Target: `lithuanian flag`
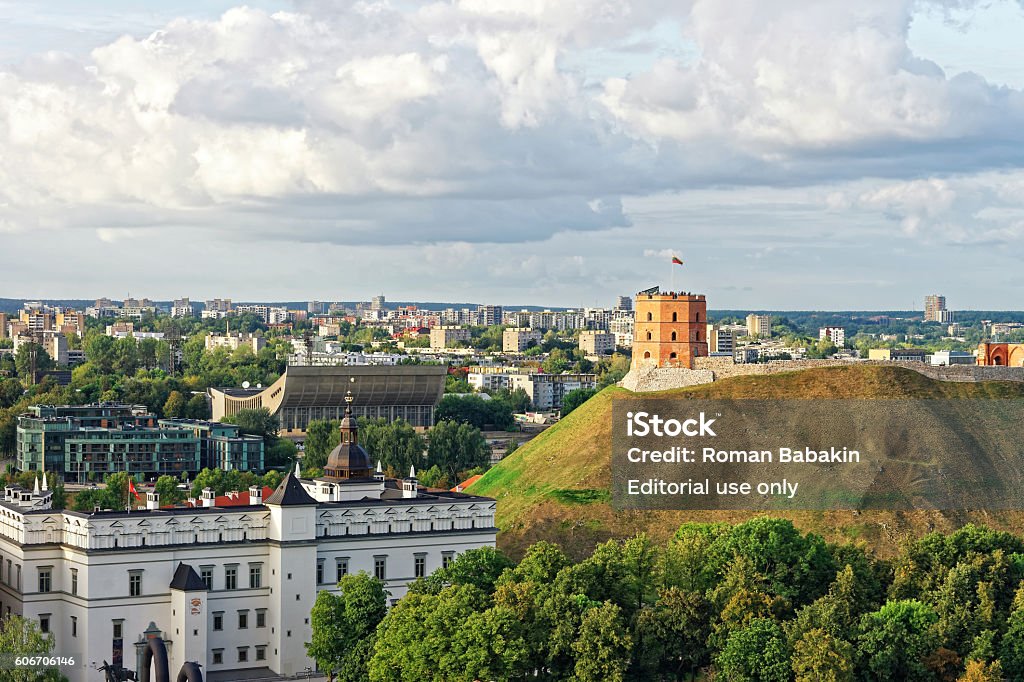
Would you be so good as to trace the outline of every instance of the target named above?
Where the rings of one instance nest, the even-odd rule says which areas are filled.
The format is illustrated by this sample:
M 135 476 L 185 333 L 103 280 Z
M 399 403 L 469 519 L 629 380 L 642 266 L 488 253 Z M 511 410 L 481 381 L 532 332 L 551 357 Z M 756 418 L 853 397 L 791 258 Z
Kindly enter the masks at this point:
M 675 265 L 683 265 L 683 261 L 677 257 L 673 255 L 672 258 L 671 263 Z

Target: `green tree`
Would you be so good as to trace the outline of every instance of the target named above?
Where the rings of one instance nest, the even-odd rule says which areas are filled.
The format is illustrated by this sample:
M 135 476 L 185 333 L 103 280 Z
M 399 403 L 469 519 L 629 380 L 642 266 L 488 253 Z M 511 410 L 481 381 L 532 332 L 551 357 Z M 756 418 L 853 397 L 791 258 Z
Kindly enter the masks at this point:
M 54 647 L 54 638 L 52 633 L 42 633 L 36 621 L 16 615 L 9 615 L 0 621 L 0 655 L 50 654 Z M 66 682 L 66 678 L 55 668 L 48 668 L 41 671 L 25 668 L 9 668 L 3 672 L 2 679 L 6 682 Z
M 937 650 L 940 643 L 935 628 L 938 618 L 930 606 L 914 600 L 889 601 L 880 609 L 864 616 L 860 625 L 861 632 L 856 641 L 857 647 L 865 668 L 879 680 L 931 680 L 932 676 L 925 663 L 925 659 Z
M 169 395 L 163 406 L 163 416 L 167 418 L 177 418 L 184 417 L 186 412 L 186 401 L 182 393 L 176 390 L 172 390 Z
M 340 442 L 339 424 L 337 421 L 311 420 L 307 425 L 304 443 L 303 458 L 303 466 L 322 468 L 327 462 L 329 454 Z
M 275 439 L 280 427 L 279 419 L 271 413 L 268 408 L 262 407 L 251 409 L 242 409 L 230 417 L 230 423 L 237 425 L 242 433 L 260 436 L 267 442 Z
M 793 649 L 792 666 L 796 682 L 852 682 L 854 678 L 853 653 L 852 647 L 848 642 L 837 638 L 822 629 L 813 629 L 806 632 L 796 643 Z
M 964 674 L 958 678 L 958 682 L 1001 682 L 1005 679 L 1002 667 L 1001 662 L 997 660 L 991 663 L 987 663 L 977 660 L 971 660 L 967 665 Z
M 55 368 L 54 362 L 42 345 L 32 342 L 20 344 L 15 356 L 15 364 L 17 373 L 26 384 L 35 384 L 41 375 Z M 32 374 L 33 356 L 35 365 L 35 375 Z
M 445 568 L 438 569 L 428 577 L 416 588 L 437 592 L 449 585 L 473 585 L 485 593 L 491 593 L 502 574 L 515 565 L 504 553 L 492 547 L 485 547 L 468 550 L 460 554 Z
M 781 626 L 773 620 L 761 618 L 753 620 L 744 628 L 730 634 L 725 646 L 716 659 L 717 665 L 727 680 L 739 682 L 789 682 L 791 670 L 790 656 Z
M 392 470 L 403 476 L 409 472 L 411 465 L 421 469 L 424 460 L 425 444 L 423 437 L 406 421 L 399 419 L 390 422 L 382 418 L 373 420 L 359 419 L 359 438 L 362 445 L 373 458 L 382 462 L 383 466 Z
M 181 481 L 177 478 L 166 474 L 160 476 L 155 483 L 155 492 L 159 494 L 160 505 L 173 505 L 185 500 L 185 491 L 179 490 L 178 486 Z
M 710 662 L 710 651 L 706 645 L 710 632 L 711 609 L 708 600 L 701 594 L 670 587 L 662 590 L 655 606 L 643 608 L 637 615 L 635 633 L 637 645 L 636 655 L 642 679 L 681 679 L 684 675 L 691 677 Z
M 623 622 L 621 610 L 616 604 L 607 602 L 587 610 L 583 615 L 578 637 L 573 645 L 573 650 L 576 656 L 575 679 L 581 682 L 621 682 L 624 678 L 630 662 L 633 642 Z
M 451 481 L 457 480 L 460 472 L 476 467 L 490 465 L 490 449 L 478 428 L 465 423 L 457 423 L 450 421 L 440 421 L 428 433 L 427 467 L 438 466 Z
M 205 394 L 197 393 L 188 400 L 185 410 L 185 416 L 190 419 L 208 419 L 210 415 L 209 405 Z
M 564 395 L 561 411 L 561 416 L 563 418 L 592 397 L 597 393 L 596 389 L 579 388 L 568 392 Z
M 342 679 L 365 680 L 372 646 L 365 646 L 366 640 L 372 641 L 377 627 L 387 612 L 387 593 L 382 582 L 363 572 L 344 576 L 339 582 L 340 594 L 334 595 L 327 591 L 320 591 L 311 613 L 312 639 L 306 645 L 307 653 L 316 660 L 319 668 L 327 673 L 330 680 L 334 680 L 336 674 L 341 673 Z

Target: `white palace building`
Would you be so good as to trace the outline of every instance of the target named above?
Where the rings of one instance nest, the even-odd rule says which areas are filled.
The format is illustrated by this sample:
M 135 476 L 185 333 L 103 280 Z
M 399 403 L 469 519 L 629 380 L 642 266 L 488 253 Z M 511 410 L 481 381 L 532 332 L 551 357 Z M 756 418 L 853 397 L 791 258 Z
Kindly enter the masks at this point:
M 146 510 L 52 511 L 45 483 L 31 492 L 9 485 L 0 504 L 0 619 L 16 613 L 35 620 L 55 638 L 54 656 L 75 655 L 77 667 L 61 670 L 73 682 L 102 679 L 96 669 L 106 661 L 137 671 L 147 635 L 158 634 L 165 639 L 172 677 L 187 660 L 200 663 L 207 681 L 230 680 L 243 676 L 293 676 L 315 666 L 303 647 L 311 638 L 310 612 L 319 590 L 335 590 L 338 579 L 346 573 L 364 571 L 383 580 L 394 601 L 405 594 L 408 583 L 443 566 L 462 551 L 495 544 L 494 499 L 419 487 L 413 472 L 403 480 L 385 479 L 358 443 L 358 431 L 349 409 L 341 425 L 341 443 L 331 454 L 323 477 L 310 480 L 291 472 L 265 500 L 259 487 L 239 496 L 217 498 L 209 489 L 189 506 L 161 508 L 155 493 L 148 493 Z

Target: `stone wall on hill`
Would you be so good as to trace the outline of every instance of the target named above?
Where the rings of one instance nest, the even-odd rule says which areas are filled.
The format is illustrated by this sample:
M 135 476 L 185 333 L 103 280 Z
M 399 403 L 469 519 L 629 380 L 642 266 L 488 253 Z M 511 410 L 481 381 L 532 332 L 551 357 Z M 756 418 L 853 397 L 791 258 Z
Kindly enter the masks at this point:
M 665 368 L 645 368 L 631 370 L 619 385 L 635 392 L 645 392 L 666 390 L 709 383 L 716 380 L 737 376 L 766 375 L 823 367 L 865 364 L 898 367 L 910 369 L 935 380 L 957 382 L 1002 381 L 1024 382 L 1024 367 L 987 366 L 967 365 L 933 366 L 918 362 L 853 362 L 846 360 L 825 359 L 788 361 L 782 360 L 763 363 L 736 364 L 731 358 L 713 357 L 695 358 L 695 369 Z

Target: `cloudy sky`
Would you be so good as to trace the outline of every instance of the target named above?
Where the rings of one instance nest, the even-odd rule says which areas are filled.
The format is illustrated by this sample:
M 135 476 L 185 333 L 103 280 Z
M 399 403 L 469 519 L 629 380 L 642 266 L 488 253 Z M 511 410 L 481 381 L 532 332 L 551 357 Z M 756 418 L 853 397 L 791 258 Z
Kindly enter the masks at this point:
M 595 305 L 658 283 L 707 293 L 712 308 L 895 309 L 919 307 L 925 293 L 944 292 L 952 308 L 1024 308 L 1024 46 L 1024 6 L 1019 0 L 463 0 L 426 1 L 256 0 L 243 6 L 224 0 L 0 2 L 0 297 L 229 297 L 246 300 L 358 299 L 382 292 L 392 299 L 480 301 L 507 304 Z M 687 262 L 670 273 L 671 252 Z

